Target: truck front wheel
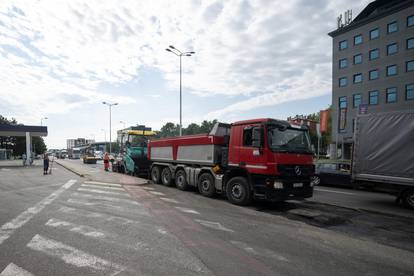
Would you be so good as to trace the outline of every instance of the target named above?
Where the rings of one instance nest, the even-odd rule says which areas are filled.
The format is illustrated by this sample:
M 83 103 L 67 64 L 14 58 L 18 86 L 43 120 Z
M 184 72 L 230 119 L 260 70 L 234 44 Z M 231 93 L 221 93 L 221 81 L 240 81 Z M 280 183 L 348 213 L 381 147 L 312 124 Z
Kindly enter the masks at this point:
M 181 190 L 186 190 L 188 188 L 188 184 L 187 184 L 185 171 L 182 169 L 181 169 L 176 173 L 175 178 L 176 187 Z
M 199 191 L 203 196 L 210 197 L 214 196 L 215 192 L 214 180 L 213 176 L 209 173 L 202 173 L 198 180 L 198 187 Z
M 160 168 L 157 166 L 153 166 L 151 170 L 151 180 L 156 184 L 160 184 L 161 180 L 160 173 Z
M 172 175 L 171 170 L 167 167 L 166 167 L 162 170 L 161 177 L 161 181 L 163 185 L 167 186 L 171 186 L 172 184 Z
M 247 179 L 244 177 L 235 177 L 230 179 L 230 180 L 227 184 L 226 192 L 228 200 L 233 204 L 242 206 L 247 205 L 250 203 L 252 198 Z
M 402 198 L 404 206 L 411 209 L 414 209 L 414 189 L 410 189 L 403 192 Z

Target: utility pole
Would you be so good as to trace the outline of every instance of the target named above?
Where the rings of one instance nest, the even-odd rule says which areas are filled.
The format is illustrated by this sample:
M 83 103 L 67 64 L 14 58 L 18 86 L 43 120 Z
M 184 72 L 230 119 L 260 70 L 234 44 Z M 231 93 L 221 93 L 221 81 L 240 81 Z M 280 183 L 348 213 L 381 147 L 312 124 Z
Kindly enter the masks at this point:
M 119 104 L 117 103 L 111 103 L 113 104 L 106 102 L 101 102 L 105 105 L 109 106 L 109 154 L 111 154 L 112 147 L 111 143 L 112 145 L 111 132 L 111 112 L 112 106 L 115 106 Z

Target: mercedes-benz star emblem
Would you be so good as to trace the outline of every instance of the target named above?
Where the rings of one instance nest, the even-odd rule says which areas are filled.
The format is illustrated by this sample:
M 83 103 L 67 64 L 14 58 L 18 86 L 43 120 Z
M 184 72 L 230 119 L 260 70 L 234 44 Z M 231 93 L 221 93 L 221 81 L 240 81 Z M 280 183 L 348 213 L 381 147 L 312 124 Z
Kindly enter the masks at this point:
M 301 175 L 302 171 L 301 173 L 301 170 L 299 166 L 295 166 L 295 170 L 294 168 L 296 175 L 300 176 L 298 175 Z

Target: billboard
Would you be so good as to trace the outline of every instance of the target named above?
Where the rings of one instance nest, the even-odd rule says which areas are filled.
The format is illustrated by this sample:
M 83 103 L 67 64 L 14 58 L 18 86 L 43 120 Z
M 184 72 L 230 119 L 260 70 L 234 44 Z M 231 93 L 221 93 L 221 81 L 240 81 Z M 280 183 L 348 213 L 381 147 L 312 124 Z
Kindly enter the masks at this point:
M 329 110 L 321 110 L 320 113 L 320 132 L 323 133 L 327 131 L 328 129 L 328 122 Z

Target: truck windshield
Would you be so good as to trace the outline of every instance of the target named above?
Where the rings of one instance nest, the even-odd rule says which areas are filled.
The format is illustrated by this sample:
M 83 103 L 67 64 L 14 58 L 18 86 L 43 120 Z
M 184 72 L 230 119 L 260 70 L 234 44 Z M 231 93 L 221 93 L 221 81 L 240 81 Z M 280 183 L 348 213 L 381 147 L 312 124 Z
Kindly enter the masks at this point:
M 130 146 L 135 147 L 146 147 L 148 138 L 144 137 L 146 136 L 134 135 L 129 135 L 128 140 Z
M 269 126 L 268 130 L 268 134 L 269 148 L 274 151 L 283 152 L 304 153 L 311 154 L 312 152 L 310 146 L 310 142 L 309 135 L 307 131 L 302 129 L 286 128 L 279 128 L 275 126 Z

